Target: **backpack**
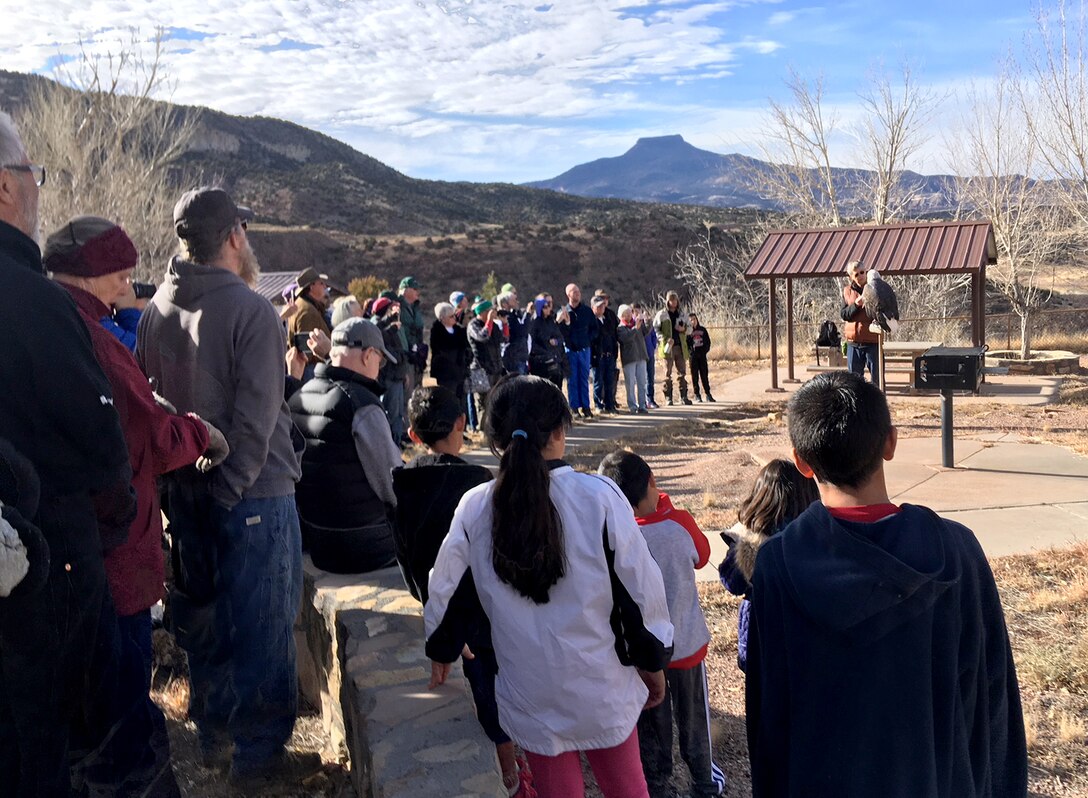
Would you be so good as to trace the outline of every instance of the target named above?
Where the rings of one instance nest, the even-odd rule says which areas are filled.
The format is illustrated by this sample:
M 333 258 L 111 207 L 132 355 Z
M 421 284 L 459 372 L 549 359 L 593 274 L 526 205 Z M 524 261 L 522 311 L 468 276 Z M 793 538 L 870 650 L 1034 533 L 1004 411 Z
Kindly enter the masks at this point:
M 836 324 L 830 320 L 826 320 L 821 323 L 816 343 L 817 346 L 838 347 L 841 345 L 841 338 Z

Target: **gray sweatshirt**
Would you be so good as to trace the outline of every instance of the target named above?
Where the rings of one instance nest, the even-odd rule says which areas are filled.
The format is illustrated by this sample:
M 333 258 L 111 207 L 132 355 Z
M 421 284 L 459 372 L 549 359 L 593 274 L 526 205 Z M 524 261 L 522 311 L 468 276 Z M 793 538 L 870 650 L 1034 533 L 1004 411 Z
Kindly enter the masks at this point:
M 291 420 L 283 396 L 285 343 L 277 313 L 268 301 L 251 290 L 237 275 L 218 267 L 195 264 L 176 257 L 169 264 L 164 281 L 143 314 L 138 329 L 137 354 L 144 371 L 155 382 L 158 391 L 182 413 L 194 412 L 220 429 L 228 440 L 231 455 L 211 474 L 209 490 L 214 500 L 229 509 L 243 498 L 267 498 L 291 495 L 302 471 L 291 441 Z

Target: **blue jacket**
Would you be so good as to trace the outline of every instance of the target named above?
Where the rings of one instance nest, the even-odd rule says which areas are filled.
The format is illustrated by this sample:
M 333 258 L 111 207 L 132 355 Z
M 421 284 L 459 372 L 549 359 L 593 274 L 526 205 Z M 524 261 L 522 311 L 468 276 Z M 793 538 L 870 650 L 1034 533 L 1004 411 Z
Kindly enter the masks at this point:
M 569 350 L 577 352 L 588 348 L 599 334 L 600 330 L 600 322 L 587 304 L 581 303 L 576 308 L 568 304 L 566 310 L 570 319 L 570 323 L 562 326 L 566 345 Z

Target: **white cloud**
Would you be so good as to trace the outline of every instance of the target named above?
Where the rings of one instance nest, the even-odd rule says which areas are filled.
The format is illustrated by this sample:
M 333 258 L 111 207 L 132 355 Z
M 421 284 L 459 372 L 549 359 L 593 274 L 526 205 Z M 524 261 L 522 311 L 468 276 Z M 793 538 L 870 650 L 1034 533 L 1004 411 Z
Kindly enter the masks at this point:
M 780 11 L 774 13 L 769 17 L 768 22 L 771 25 L 782 25 L 791 22 L 795 17 L 795 13 L 786 11 Z

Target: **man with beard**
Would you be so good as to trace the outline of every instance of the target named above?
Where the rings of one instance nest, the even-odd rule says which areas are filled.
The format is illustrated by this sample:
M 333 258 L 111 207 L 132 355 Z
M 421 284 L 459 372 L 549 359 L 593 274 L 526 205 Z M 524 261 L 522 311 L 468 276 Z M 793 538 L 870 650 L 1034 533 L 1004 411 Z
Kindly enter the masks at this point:
M 264 777 L 282 777 L 299 770 L 283 749 L 291 734 L 297 711 L 297 670 L 292 628 L 301 595 L 301 539 L 294 494 L 301 467 L 291 439 L 292 424 L 282 393 L 285 345 L 277 315 L 270 303 L 250 289 L 260 270 L 245 233 L 251 210 L 238 206 L 222 189 L 202 188 L 184 193 L 173 212 L 182 255 L 172 258 L 164 280 L 142 317 L 138 333 L 138 352 L 146 373 L 180 413 L 194 412 L 220 429 L 229 442 L 230 456 L 206 475 L 191 467 L 175 472 L 166 482 L 175 580 L 170 599 L 175 634 L 189 656 L 192 693 L 190 715 L 197 724 L 205 765 L 231 768 L 231 777 L 241 788 L 258 786 Z
M 28 588 L 0 599 L 0 791 L 5 796 L 67 795 L 69 790 L 68 747 L 70 722 L 87 700 L 86 680 L 107 589 L 102 550 L 123 541 L 135 512 L 127 450 L 109 384 L 95 358 L 89 334 L 68 294 L 43 274 L 40 250 L 35 242 L 38 231 L 38 190 L 45 182 L 45 167 L 30 163 L 11 117 L 0 111 L 0 282 L 11 301 L 0 303 L 0 323 L 8 339 L 0 365 L 0 436 L 29 461 L 41 484 L 26 520 L 39 527 L 49 551 L 30 551 L 31 569 L 48 568 L 45 584 L 38 592 Z

